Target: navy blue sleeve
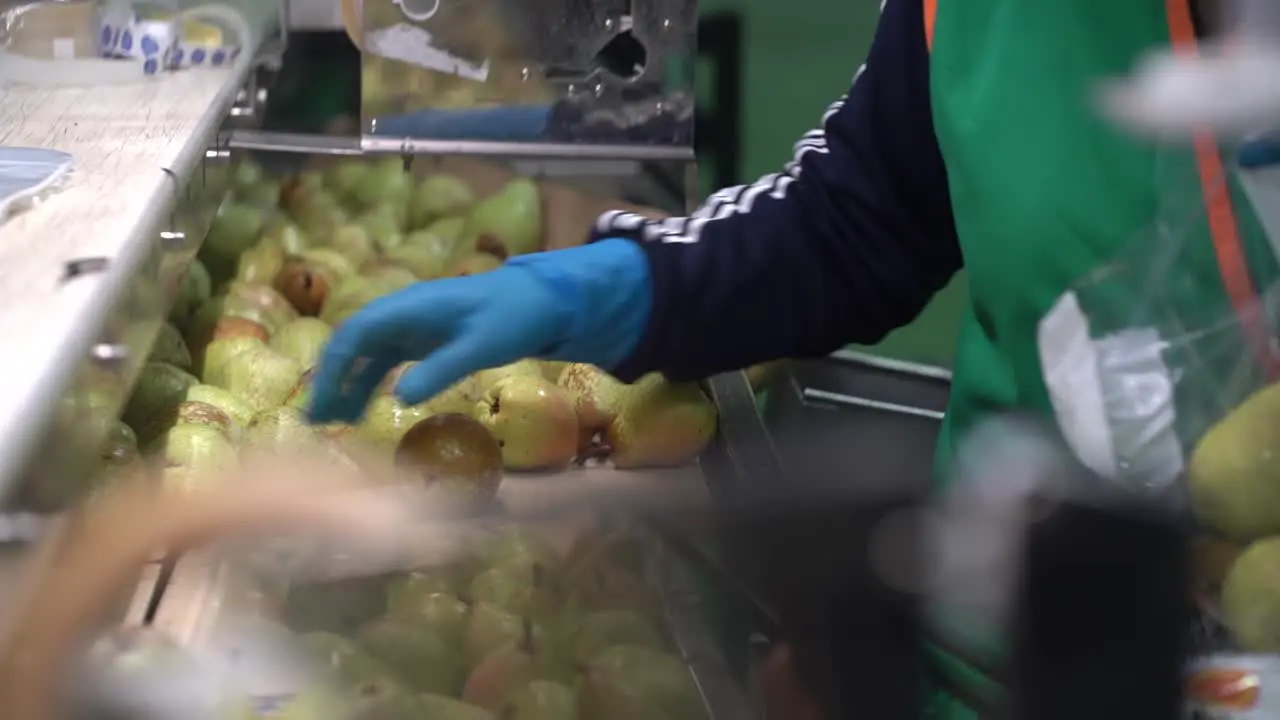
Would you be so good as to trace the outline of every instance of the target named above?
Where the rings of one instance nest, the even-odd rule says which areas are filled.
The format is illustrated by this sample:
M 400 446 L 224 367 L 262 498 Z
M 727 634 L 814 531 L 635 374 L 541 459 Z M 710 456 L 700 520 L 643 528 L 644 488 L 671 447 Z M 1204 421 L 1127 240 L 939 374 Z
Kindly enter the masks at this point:
M 823 355 L 851 343 L 875 343 L 889 332 L 911 321 L 962 266 L 943 161 L 934 133 L 929 92 L 929 58 L 924 36 L 923 0 L 887 0 L 868 59 L 846 97 L 833 104 L 824 116 L 822 129 L 807 132 L 795 146 L 795 158 L 781 172 L 765 176 L 754 184 L 720 190 L 691 216 L 654 221 L 620 210 L 600 216 L 592 237 L 627 237 L 640 244 L 649 260 L 654 307 L 645 332 L 631 356 L 612 371 L 626 381 L 653 370 L 677 380 L 696 379 L 772 359 Z

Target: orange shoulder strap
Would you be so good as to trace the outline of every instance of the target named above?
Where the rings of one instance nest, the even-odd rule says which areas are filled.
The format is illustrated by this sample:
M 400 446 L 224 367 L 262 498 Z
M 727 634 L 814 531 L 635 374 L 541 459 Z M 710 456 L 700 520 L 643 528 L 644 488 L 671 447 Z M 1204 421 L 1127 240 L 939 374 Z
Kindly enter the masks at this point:
M 933 47 L 934 33 L 936 21 L 938 0 L 923 0 L 924 6 L 924 29 L 927 48 L 931 51 Z
M 1208 131 L 1197 133 L 1193 141 L 1203 197 L 1221 276 L 1238 319 L 1252 342 L 1263 366 L 1274 380 L 1278 376 L 1276 359 L 1271 350 L 1270 332 L 1250 273 L 1241 240 L 1227 176 L 1217 139 Z M 1166 0 L 1166 9 L 1174 51 L 1183 54 L 1198 53 L 1198 42 L 1189 0 Z

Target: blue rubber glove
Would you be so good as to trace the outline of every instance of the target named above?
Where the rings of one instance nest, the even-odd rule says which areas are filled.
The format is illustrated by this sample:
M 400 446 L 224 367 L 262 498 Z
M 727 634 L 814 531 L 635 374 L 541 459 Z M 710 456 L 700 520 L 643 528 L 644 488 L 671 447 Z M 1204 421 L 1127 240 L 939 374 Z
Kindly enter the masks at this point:
M 394 392 L 406 405 L 424 402 L 475 371 L 533 357 L 590 363 L 609 368 L 621 363 L 637 345 L 648 322 L 652 301 L 648 262 L 642 250 L 629 240 L 607 239 L 586 246 L 516 257 L 497 270 L 472 276 L 419 283 L 371 303 L 338 327 L 321 357 L 314 384 L 310 418 L 317 423 L 358 421 L 376 387 L 393 368 L 406 361 L 422 361 L 402 376 Z

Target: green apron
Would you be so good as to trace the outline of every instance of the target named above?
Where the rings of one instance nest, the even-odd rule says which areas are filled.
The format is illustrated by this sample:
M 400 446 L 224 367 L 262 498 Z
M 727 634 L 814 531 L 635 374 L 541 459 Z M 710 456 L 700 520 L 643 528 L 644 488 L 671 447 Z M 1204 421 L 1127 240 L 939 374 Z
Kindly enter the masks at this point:
M 1076 0 L 1067 3 L 1029 0 L 914 0 L 926 3 L 926 27 L 932 49 L 931 92 L 936 132 L 948 172 L 955 217 L 972 295 L 957 348 L 952 395 L 938 458 L 945 465 L 956 438 L 989 412 L 1017 407 L 1053 415 L 1037 345 L 1038 321 L 1082 278 L 1119 257 L 1159 221 L 1180 213 L 1185 247 L 1176 260 L 1184 286 L 1164 299 L 1175 313 L 1198 322 L 1233 316 L 1233 292 L 1242 296 L 1275 282 L 1274 260 L 1247 201 L 1232 177 L 1229 192 L 1223 189 L 1224 172 L 1215 149 L 1151 145 L 1126 134 L 1099 117 L 1089 99 L 1099 79 L 1127 74 L 1143 52 L 1177 41 L 1195 47 L 1184 0 Z M 951 656 L 930 647 L 933 668 L 983 695 L 999 689 Z M 929 690 L 926 716 L 959 720 L 978 717 L 973 710 L 943 691 Z M 1232 256 L 1233 244 L 1249 267 L 1241 280 Z M 1115 304 L 1129 302 L 1120 292 Z

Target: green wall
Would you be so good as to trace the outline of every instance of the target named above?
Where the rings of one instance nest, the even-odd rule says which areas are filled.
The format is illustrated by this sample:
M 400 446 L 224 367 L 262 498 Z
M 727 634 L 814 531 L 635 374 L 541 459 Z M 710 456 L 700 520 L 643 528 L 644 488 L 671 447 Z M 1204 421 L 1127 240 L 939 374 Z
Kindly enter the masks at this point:
M 743 182 L 777 170 L 792 157 L 792 144 L 807 130 L 816 126 L 827 106 L 845 92 L 870 43 L 878 14 L 879 0 L 849 0 L 845 2 L 806 0 L 795 4 L 773 0 L 700 0 L 700 12 L 707 14 L 722 10 L 736 10 L 742 14 L 745 34 L 745 56 Z M 967 297 L 967 286 L 962 277 L 941 293 L 915 323 L 894 333 L 873 351 L 901 359 L 950 366 L 960 317 Z M 707 72 L 700 72 L 700 79 L 706 79 Z

